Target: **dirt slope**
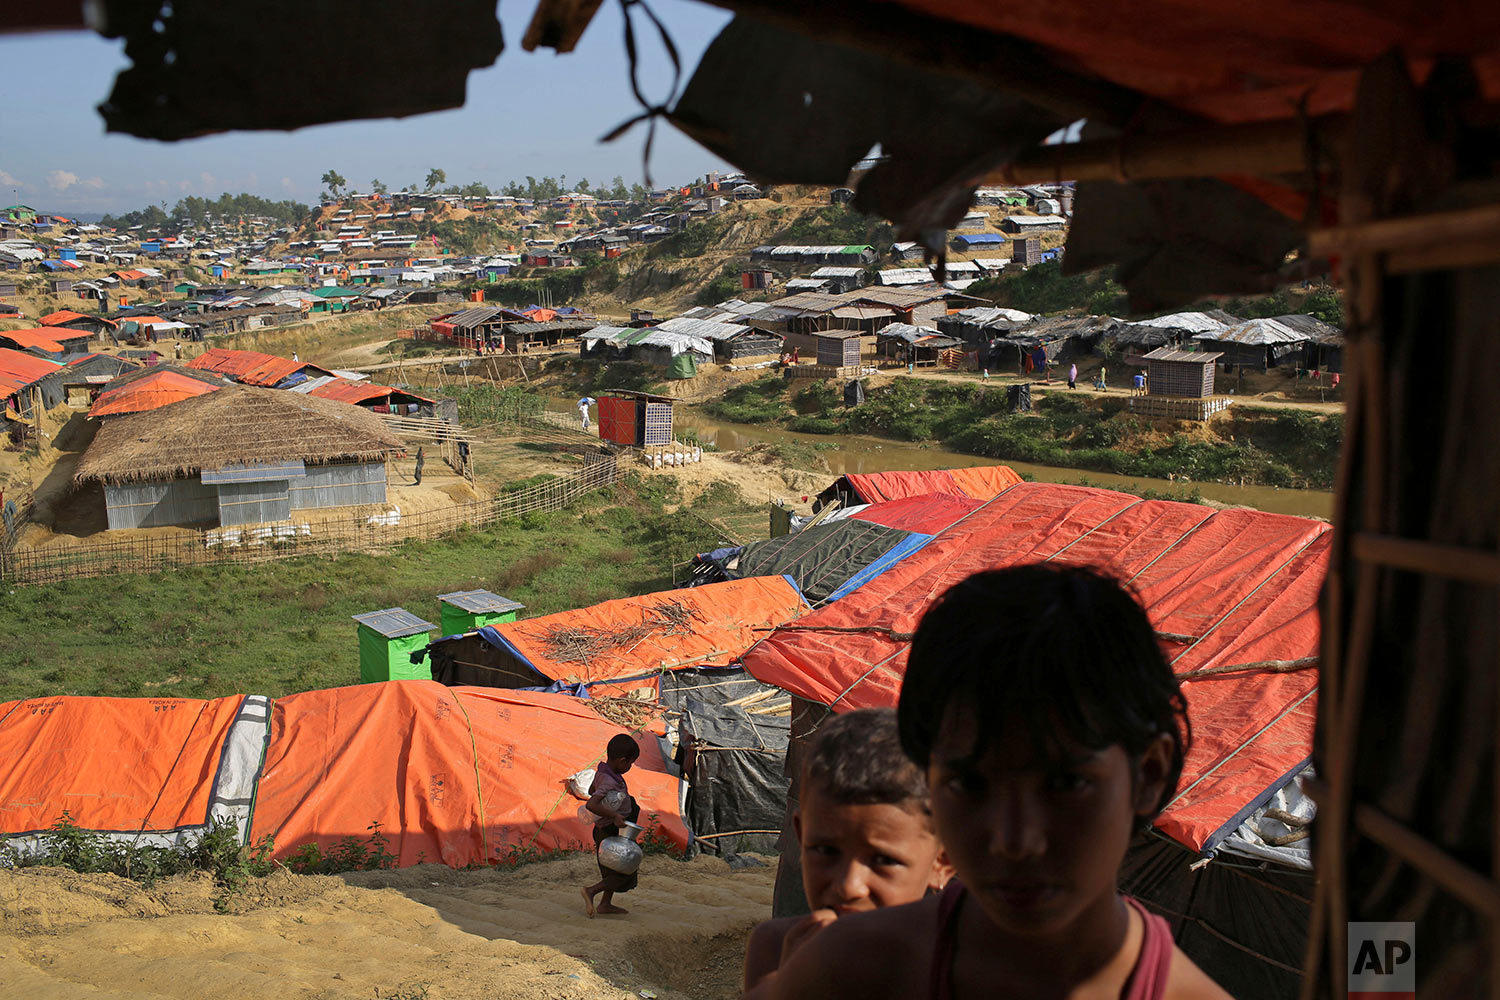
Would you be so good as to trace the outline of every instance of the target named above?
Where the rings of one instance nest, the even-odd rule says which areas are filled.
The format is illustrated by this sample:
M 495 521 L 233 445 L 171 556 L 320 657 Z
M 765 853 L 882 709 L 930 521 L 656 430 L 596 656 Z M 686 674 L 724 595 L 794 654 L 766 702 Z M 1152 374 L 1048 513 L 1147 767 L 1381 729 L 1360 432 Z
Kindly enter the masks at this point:
M 747 930 L 768 915 L 775 867 L 754 867 L 736 873 L 718 859 L 700 858 L 687 864 L 656 856 L 646 859 L 638 889 L 619 900 L 632 910 L 628 917 L 585 918 L 577 887 L 598 877 L 591 854 L 510 870 L 455 871 L 438 865 L 326 878 L 279 873 L 253 884 L 225 915 L 214 913 L 208 878 L 169 880 L 149 889 L 119 878 L 50 869 L 0 871 L 0 995 L 43 1000 L 81 997 L 124 998 L 351 998 L 427 996 L 435 1000 L 533 1000 L 557 997 L 609 1000 L 650 992 L 663 999 L 712 1000 L 737 996 L 740 961 Z

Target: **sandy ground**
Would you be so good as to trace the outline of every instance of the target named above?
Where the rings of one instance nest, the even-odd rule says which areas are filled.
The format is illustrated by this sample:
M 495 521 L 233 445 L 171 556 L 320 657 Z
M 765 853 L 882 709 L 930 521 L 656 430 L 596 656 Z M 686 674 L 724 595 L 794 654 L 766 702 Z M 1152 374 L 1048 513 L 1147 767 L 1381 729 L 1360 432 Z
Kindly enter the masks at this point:
M 207 877 L 171 879 L 149 888 L 110 875 L 82 875 L 59 869 L 0 871 L 0 995 L 45 1000 L 68 998 L 313 998 L 429 997 L 433 1000 L 540 1000 L 544 998 L 706 1000 L 736 997 L 744 942 L 750 926 L 769 915 L 775 862 L 739 871 L 706 856 L 687 863 L 648 856 L 638 889 L 620 898 L 630 916 L 585 918 L 577 888 L 598 876 L 591 854 L 512 870 L 455 871 L 438 865 L 340 876 L 295 876 L 282 871 L 252 883 L 225 915 L 213 912 L 213 888 Z

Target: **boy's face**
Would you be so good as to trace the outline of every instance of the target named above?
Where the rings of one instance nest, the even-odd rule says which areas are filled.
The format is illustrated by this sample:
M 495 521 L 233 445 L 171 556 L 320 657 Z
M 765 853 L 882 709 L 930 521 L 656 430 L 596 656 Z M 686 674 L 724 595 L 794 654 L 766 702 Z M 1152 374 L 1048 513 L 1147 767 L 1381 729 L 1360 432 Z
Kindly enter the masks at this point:
M 637 758 L 633 756 L 619 756 L 617 757 L 609 757 L 608 762 L 611 768 L 618 774 L 622 775 L 630 770 Z
M 1040 759 L 1027 722 L 1009 717 L 979 759 L 969 760 L 981 724 L 972 712 L 953 711 L 934 745 L 928 770 L 935 824 L 957 872 L 991 921 L 1004 931 L 1024 935 L 1063 933 L 1092 906 L 1113 905 L 1119 870 L 1139 816 L 1150 815 L 1162 792 L 1171 742 L 1165 736 L 1134 764 L 1119 744 L 1095 751 L 1063 741 L 1047 759 Z
M 892 804 L 848 805 L 833 802 L 814 785 L 807 788 L 793 823 L 800 841 L 804 890 L 812 909 L 831 909 L 841 914 L 912 902 L 922 898 L 929 888 L 940 888 L 951 874 L 929 818 Z

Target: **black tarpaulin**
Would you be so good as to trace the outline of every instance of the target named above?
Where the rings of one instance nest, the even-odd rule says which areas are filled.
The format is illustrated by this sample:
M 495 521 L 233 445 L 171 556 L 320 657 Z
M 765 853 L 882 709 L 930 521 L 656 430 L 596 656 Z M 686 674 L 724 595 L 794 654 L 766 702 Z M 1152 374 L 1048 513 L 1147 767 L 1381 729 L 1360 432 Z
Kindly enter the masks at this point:
M 751 544 L 740 554 L 736 570 L 740 577 L 788 575 L 795 581 L 808 602 L 815 605 L 827 600 L 847 582 L 906 538 L 910 533 L 863 520 L 848 518 L 830 524 L 814 526 L 795 533 Z
M 753 714 L 745 709 L 689 693 L 685 697 L 679 732 L 679 757 L 689 782 L 685 814 L 700 849 L 724 855 L 747 852 L 774 853 L 783 818 L 789 782 L 784 772 L 791 723 L 787 714 Z
M 1169 921 L 1175 942 L 1198 966 L 1240 1000 L 1284 1000 L 1300 992 L 1314 881 L 1312 873 L 1268 862 L 1261 864 L 1226 855 L 1194 871 L 1190 867 L 1200 856 L 1171 841 L 1153 834 L 1131 846 L 1120 871 L 1120 888 Z

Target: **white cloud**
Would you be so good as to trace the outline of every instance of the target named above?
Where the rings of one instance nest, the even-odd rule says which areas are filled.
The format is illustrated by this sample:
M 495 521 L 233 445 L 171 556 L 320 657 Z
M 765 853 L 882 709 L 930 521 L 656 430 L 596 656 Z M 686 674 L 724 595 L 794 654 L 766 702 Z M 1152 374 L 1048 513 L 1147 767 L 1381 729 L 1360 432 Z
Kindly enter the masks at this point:
M 20 181 L 12 175 L 0 168 L 0 185 L 13 187 L 17 187 L 21 185 Z
M 95 176 L 86 179 L 80 182 L 83 186 L 96 191 L 101 190 L 105 187 L 105 183 L 101 177 Z
M 191 181 L 183 179 L 179 182 L 178 186 L 180 191 L 185 192 L 189 191 L 192 185 Z
M 200 183 L 205 192 L 209 191 L 216 185 L 217 181 L 215 175 L 207 171 L 202 171 L 199 176 Z
M 292 180 L 289 176 L 283 176 L 280 181 L 282 187 L 287 190 L 291 190 L 294 188 L 294 184 Z
M 78 183 L 79 179 L 78 175 L 69 171 L 53 170 L 47 174 L 47 184 L 55 191 L 61 192 Z

